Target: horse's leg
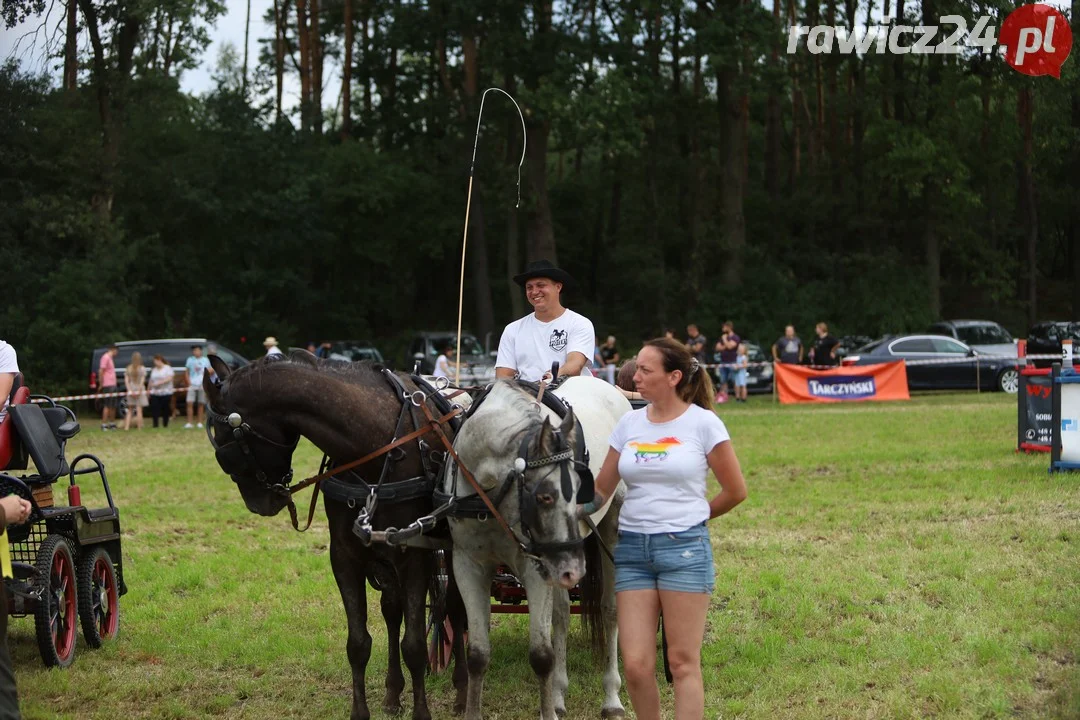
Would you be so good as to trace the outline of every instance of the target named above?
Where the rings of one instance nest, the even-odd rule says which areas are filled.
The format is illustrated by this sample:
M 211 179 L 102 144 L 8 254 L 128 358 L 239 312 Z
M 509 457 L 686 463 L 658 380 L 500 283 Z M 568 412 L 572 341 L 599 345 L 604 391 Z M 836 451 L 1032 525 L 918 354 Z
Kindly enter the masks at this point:
M 434 572 L 434 555 L 430 550 L 406 550 L 402 562 L 398 562 L 405 616 L 405 632 L 401 647 L 401 653 L 412 679 L 413 701 L 413 720 L 430 720 L 431 716 L 428 706 L 425 689 L 427 669 L 426 622 L 426 602 L 429 584 Z
M 605 552 L 601 552 L 601 560 L 604 582 L 601 603 L 602 619 L 606 643 L 602 684 L 604 699 L 601 712 L 601 718 L 623 717 L 626 713 L 619 696 L 621 684 L 618 662 L 618 632 L 615 590 L 615 570 L 612 558 Z M 600 537 L 607 548 L 613 552 L 618 540 L 618 516 L 625 496 L 617 493 L 609 510 L 597 528 Z
M 388 714 L 398 714 L 401 709 L 400 697 L 405 685 L 404 677 L 401 669 L 399 652 L 401 624 L 403 615 L 402 600 L 404 593 L 403 583 L 399 580 L 399 588 L 384 588 L 380 598 L 381 609 L 387 630 L 388 650 L 388 659 L 383 707 Z
M 456 690 L 453 712 L 458 715 L 465 711 L 468 686 L 468 671 L 465 651 L 466 611 L 461 593 L 453 573 L 452 549 L 447 551 L 449 557 L 447 567 L 448 579 L 446 597 L 446 612 L 451 624 L 452 638 L 452 651 L 454 659 L 453 684 Z
M 561 588 L 553 588 L 552 628 L 552 644 L 554 655 L 554 667 L 552 679 L 553 703 L 556 714 L 562 718 L 565 714 L 565 694 L 568 687 L 568 679 L 566 663 L 567 641 L 571 611 L 570 600 L 568 591 Z
M 552 688 L 552 677 L 556 661 L 551 639 L 554 588 L 542 577 L 528 559 L 518 565 L 527 568 L 520 579 L 525 589 L 528 602 L 530 634 L 529 655 L 530 664 L 537 676 L 540 687 L 540 720 L 556 720 L 556 716 Z
M 490 592 L 494 569 L 478 562 L 459 549 L 453 553 L 452 563 L 455 576 L 466 609 L 469 631 L 467 663 L 469 676 L 465 716 L 466 720 L 481 720 L 481 703 L 484 678 L 490 659 Z
M 368 613 L 365 580 L 361 558 L 352 546 L 354 542 L 359 543 L 353 538 L 342 540 L 338 538 L 331 526 L 330 556 L 332 568 L 346 612 L 348 626 L 347 653 L 352 671 L 353 693 L 351 720 L 369 720 L 370 714 L 367 704 L 364 679 L 367 665 L 370 656 L 372 640 L 366 626 Z M 352 532 L 347 527 L 345 532 Z

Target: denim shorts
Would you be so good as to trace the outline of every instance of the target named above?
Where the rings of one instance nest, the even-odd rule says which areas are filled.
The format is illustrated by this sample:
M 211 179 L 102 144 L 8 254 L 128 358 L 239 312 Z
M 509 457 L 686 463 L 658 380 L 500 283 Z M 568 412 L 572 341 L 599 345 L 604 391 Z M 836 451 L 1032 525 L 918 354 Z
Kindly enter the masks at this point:
M 712 594 L 715 575 L 711 545 L 707 526 L 703 523 L 684 531 L 673 533 L 644 534 L 619 530 L 619 540 L 614 553 L 616 575 L 615 592 L 645 589 Z

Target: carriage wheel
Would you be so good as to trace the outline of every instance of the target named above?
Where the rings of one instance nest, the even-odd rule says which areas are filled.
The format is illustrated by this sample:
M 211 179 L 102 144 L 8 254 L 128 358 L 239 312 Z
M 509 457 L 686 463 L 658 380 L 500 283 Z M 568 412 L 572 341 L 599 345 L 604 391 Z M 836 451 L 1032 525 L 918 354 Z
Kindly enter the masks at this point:
M 93 550 L 80 565 L 78 571 L 78 595 L 79 615 L 84 636 L 89 647 L 98 649 L 104 641 L 115 638 L 118 633 L 119 625 L 118 585 L 114 565 L 106 549 L 99 546 Z
M 49 535 L 39 547 L 35 565 L 43 582 L 42 594 L 34 613 L 39 650 L 46 666 L 68 667 L 74 659 L 77 615 L 77 586 L 74 560 L 70 544 L 63 536 Z
M 427 632 L 428 638 L 428 672 L 437 673 L 445 669 L 448 665 L 452 647 L 450 640 L 449 623 L 446 613 L 446 594 L 448 580 L 445 553 L 438 549 L 435 554 L 437 569 L 436 576 L 429 588 Z

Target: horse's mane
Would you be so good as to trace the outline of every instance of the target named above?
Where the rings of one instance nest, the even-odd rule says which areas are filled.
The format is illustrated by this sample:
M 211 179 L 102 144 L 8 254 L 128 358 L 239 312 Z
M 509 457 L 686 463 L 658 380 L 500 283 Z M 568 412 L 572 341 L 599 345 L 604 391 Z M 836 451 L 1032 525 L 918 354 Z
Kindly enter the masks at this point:
M 381 377 L 383 365 L 369 360 L 354 362 L 300 356 L 296 355 L 275 354 L 260 358 L 234 371 L 225 379 L 222 389 L 223 394 L 262 378 L 264 373 L 293 372 L 298 371 L 330 376 L 353 385 L 385 384 Z

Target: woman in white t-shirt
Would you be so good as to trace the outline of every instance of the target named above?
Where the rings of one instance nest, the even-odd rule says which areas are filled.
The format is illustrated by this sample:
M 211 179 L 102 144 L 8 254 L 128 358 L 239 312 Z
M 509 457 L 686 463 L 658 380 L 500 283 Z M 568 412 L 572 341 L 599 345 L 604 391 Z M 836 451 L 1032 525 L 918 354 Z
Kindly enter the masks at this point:
M 433 375 L 436 377 L 442 377 L 452 381 L 454 375 L 451 365 L 452 359 L 456 350 L 454 344 L 448 344 L 443 349 L 442 353 L 438 357 L 435 362 Z
M 619 519 L 619 542 L 615 550 L 616 590 L 619 640 L 628 690 L 636 716 L 643 720 L 660 718 L 659 694 L 655 674 L 656 626 L 662 611 L 668 642 L 668 655 L 675 686 L 675 716 L 680 720 L 703 718 L 704 706 L 701 654 L 707 612 L 715 578 L 707 521 L 731 510 L 746 498 L 745 482 L 725 426 L 712 409 L 713 383 L 684 345 L 669 337 L 648 341 L 636 357 L 635 387 L 651 404 L 623 416 L 612 433 L 609 451 L 596 482 L 594 502 L 585 505 L 582 512 L 591 512 L 611 495 L 622 476 L 628 491 Z M 706 496 L 707 471 L 712 470 L 722 491 L 710 500 Z

